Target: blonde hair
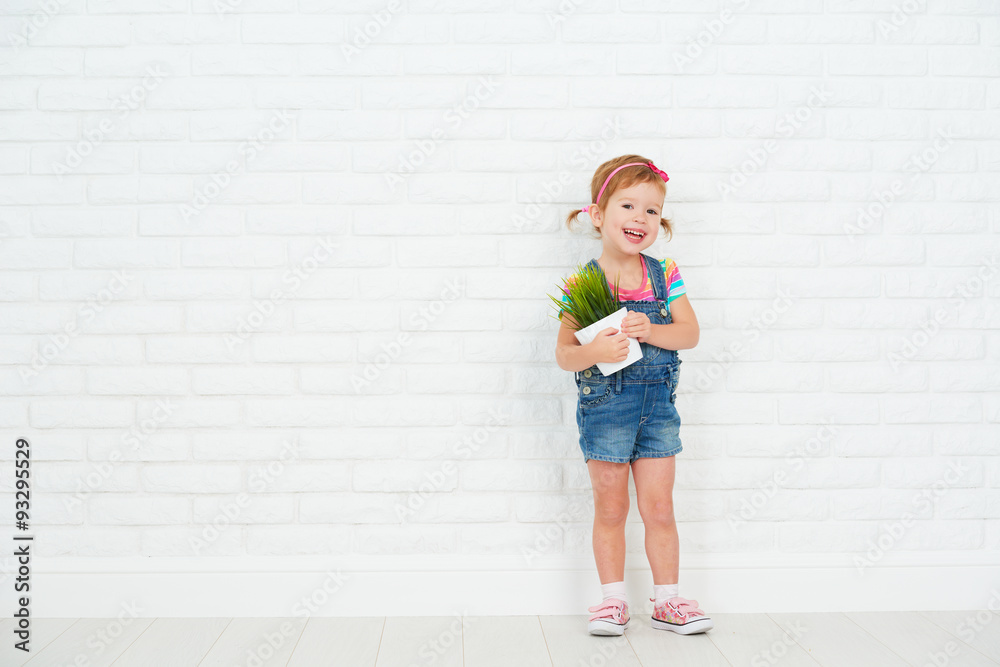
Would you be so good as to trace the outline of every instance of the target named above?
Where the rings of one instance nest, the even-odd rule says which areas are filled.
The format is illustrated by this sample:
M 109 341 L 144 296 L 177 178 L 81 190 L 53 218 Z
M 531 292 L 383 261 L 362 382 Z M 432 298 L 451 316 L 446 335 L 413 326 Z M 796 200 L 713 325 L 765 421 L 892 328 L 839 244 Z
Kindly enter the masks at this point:
M 617 190 L 627 188 L 640 183 L 650 182 L 661 188 L 665 197 L 666 191 L 666 184 L 659 175 L 647 167 L 644 163 L 652 161 L 647 158 L 636 154 L 630 154 L 611 159 L 600 165 L 595 172 L 591 184 L 591 197 L 592 202 L 596 199 L 608 175 L 620 166 L 632 162 L 640 162 L 644 164 L 624 168 L 613 176 L 601 196 L 601 201 L 596 204 L 602 215 L 606 212 L 607 203 Z M 669 219 L 661 217 L 660 225 L 667 235 L 667 241 L 672 237 L 672 225 Z M 566 218 L 566 226 L 571 229 L 574 222 L 585 209 L 576 209 Z M 602 232 L 597 229 L 595 239 L 602 239 Z

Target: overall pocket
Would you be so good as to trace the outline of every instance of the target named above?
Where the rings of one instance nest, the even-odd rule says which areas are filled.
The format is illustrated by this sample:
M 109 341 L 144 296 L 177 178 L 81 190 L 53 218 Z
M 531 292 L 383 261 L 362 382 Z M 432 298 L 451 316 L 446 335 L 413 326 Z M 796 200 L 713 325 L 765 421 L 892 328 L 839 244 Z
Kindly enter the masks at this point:
M 613 395 L 613 391 L 611 379 L 607 377 L 599 377 L 595 374 L 589 378 L 582 378 L 578 383 L 578 396 L 581 409 L 584 410 L 598 406 L 609 400 Z
M 643 356 L 636 364 L 652 365 L 659 355 L 661 350 L 662 349 L 650 343 L 642 342 L 641 341 L 640 346 Z

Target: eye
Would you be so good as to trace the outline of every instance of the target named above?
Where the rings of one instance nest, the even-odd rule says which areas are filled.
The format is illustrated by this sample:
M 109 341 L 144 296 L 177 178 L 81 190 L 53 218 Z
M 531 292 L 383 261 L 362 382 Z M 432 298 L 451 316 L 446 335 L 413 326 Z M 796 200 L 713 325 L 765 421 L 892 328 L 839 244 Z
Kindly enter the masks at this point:
M 656 211 L 653 209 L 649 209 L 648 212 L 649 213 L 653 215 L 658 215 Z
M 623 207 L 625 207 L 626 208 L 631 206 L 631 204 L 626 204 L 628 203 L 624 204 L 623 203 Z

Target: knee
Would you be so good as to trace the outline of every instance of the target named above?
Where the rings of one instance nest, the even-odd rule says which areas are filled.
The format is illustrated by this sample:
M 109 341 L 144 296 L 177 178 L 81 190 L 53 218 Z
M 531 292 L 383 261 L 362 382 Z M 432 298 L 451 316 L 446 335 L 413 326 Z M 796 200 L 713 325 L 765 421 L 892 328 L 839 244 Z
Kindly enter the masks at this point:
M 618 498 L 610 498 L 604 499 L 595 506 L 595 517 L 598 522 L 605 525 L 617 526 L 625 524 L 629 510 L 629 500 L 627 494 L 624 499 Z
M 675 523 L 674 510 L 673 503 L 671 498 L 664 498 L 653 501 L 639 502 L 639 512 L 645 524 L 654 523 L 665 525 L 669 525 Z

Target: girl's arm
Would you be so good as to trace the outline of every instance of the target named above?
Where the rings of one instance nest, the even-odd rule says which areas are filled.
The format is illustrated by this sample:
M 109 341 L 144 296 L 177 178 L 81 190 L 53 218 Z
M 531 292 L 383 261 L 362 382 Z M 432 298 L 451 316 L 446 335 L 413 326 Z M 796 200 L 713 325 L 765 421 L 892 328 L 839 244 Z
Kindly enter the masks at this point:
M 556 353 L 557 364 L 561 369 L 572 372 L 582 371 L 594 365 L 597 360 L 591 345 L 581 345 L 576 338 L 573 328 L 567 324 L 567 320 L 573 321 L 567 313 L 561 319 L 561 324 L 558 334 Z
M 670 350 L 690 349 L 697 346 L 700 336 L 700 328 L 695 314 L 686 294 L 684 294 L 670 302 L 669 306 L 672 319 L 672 324 L 651 324 L 652 333 L 646 342 L 655 346 Z

